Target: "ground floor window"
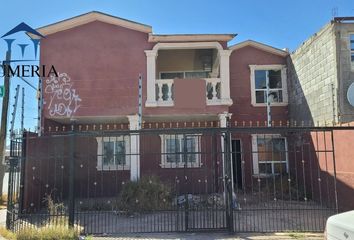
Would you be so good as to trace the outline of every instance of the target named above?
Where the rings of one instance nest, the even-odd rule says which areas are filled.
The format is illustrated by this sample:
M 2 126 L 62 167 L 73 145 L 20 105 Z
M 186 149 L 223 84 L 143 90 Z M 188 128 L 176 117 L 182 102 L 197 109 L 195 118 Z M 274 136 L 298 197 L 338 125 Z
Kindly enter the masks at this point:
M 161 167 L 166 168 L 201 167 L 200 158 L 200 141 L 201 135 L 160 135 L 161 139 Z
M 100 137 L 96 138 L 98 145 L 97 155 L 98 159 L 97 163 L 97 170 L 126 170 L 130 169 L 130 158 L 129 151 L 130 147 L 129 142 L 129 136 L 119 136 L 115 137 Z
M 270 135 L 252 135 L 252 140 L 253 170 L 254 174 L 267 176 L 268 175 L 273 175 L 282 174 L 288 172 L 288 159 L 287 142 L 286 138 L 279 135 Z

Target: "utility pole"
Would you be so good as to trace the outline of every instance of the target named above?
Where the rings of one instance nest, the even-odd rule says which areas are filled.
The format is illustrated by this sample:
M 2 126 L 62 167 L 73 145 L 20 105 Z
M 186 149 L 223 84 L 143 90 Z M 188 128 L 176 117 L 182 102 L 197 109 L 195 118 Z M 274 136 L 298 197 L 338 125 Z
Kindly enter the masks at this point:
M 11 56 L 11 52 L 7 50 L 6 55 L 6 60 L 4 65 L 3 63 L 4 79 L 4 93 L 2 105 L 1 123 L 0 130 L 0 161 L 1 159 L 0 166 L 0 196 L 2 196 L 2 194 L 3 178 L 5 173 L 4 156 L 6 144 L 7 123 L 8 109 L 9 103 L 10 81 L 10 74 L 8 74 L 8 71 L 6 65 L 10 65 Z
M 11 125 L 10 130 L 10 138 L 12 141 L 15 137 L 14 127 L 16 115 L 18 99 L 20 87 L 20 85 L 17 85 L 16 90 L 15 98 L 15 102 L 13 106 L 12 118 L 10 122 Z
M 25 92 L 24 87 L 22 87 L 22 97 L 21 112 L 21 135 L 23 135 L 24 129 L 24 106 L 25 102 L 24 104 Z

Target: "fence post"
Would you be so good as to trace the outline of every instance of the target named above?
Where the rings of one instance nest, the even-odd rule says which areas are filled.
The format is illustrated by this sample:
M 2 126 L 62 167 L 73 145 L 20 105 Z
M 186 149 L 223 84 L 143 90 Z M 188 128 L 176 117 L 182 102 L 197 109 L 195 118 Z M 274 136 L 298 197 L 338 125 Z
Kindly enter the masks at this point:
M 12 155 L 13 141 L 11 141 L 9 163 L 9 170 L 8 189 L 7 209 L 6 224 L 6 228 L 8 229 L 12 229 L 13 221 L 13 213 L 14 215 L 13 209 L 14 183 L 14 172 L 18 162 L 18 158 L 13 156 L 10 155 Z
M 69 152 L 70 150 L 69 159 L 69 202 L 68 206 L 69 214 L 69 220 L 68 218 L 69 223 L 69 227 L 73 227 L 74 226 L 75 212 L 75 165 L 75 142 L 76 138 L 75 125 L 72 125 L 72 131 L 70 135 L 70 141 Z
M 335 195 L 335 201 L 336 213 L 339 213 L 338 199 L 337 184 L 336 166 L 335 153 L 335 148 L 334 133 L 332 128 L 331 133 L 332 152 L 333 170 L 333 172 L 334 187 Z
M 10 145 L 10 156 L 7 163 L 9 166 L 9 178 L 8 182 L 7 199 L 7 205 L 6 224 L 6 228 L 8 229 L 12 229 L 13 224 L 14 212 L 14 203 L 13 198 L 15 193 L 14 190 L 14 175 L 16 168 L 18 164 L 18 156 L 14 156 L 14 152 L 16 147 L 16 143 L 14 143 L 14 140 L 11 140 Z
M 19 164 L 18 162 L 19 168 L 20 183 L 19 193 L 19 211 L 17 212 L 22 213 L 23 211 L 24 194 L 25 178 L 25 173 L 26 175 L 25 168 L 26 170 L 25 165 L 26 161 L 25 160 L 26 156 L 27 140 L 28 132 L 22 132 L 20 140 L 19 139 L 21 146 L 21 155 L 20 153 L 21 158 Z
M 230 145 L 230 133 L 229 128 L 227 128 L 224 137 L 224 145 L 225 173 L 225 180 L 226 192 L 225 196 L 226 200 L 226 207 L 227 227 L 229 231 L 229 232 L 233 232 L 233 196 L 232 185 L 231 160 L 232 160 L 230 156 L 231 152 Z
M 183 134 L 183 152 L 182 150 L 183 155 L 184 171 L 185 178 L 184 180 L 186 185 L 188 184 L 187 181 L 188 180 L 185 171 L 186 170 L 188 161 L 187 156 L 187 138 L 186 134 Z M 185 231 L 188 231 L 189 225 L 189 203 L 188 194 L 186 191 L 185 196 L 185 205 L 184 203 L 185 211 Z

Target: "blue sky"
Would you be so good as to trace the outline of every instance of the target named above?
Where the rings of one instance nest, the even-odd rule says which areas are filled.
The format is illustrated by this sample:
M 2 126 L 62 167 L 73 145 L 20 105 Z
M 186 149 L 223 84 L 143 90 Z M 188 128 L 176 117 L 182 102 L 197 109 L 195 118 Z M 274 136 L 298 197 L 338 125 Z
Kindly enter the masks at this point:
M 151 0 L 147 1 L 131 0 L 121 1 L 115 0 L 54 0 L 50 1 L 38 0 L 27 1 L 19 0 L 1 2 L 0 27 L 1 36 L 22 21 L 35 28 L 42 26 L 94 10 L 100 11 L 131 20 L 147 24 L 152 26 L 154 33 L 164 34 L 177 33 L 237 33 L 238 35 L 230 44 L 248 39 L 252 39 L 280 48 L 287 48 L 293 50 L 309 37 L 316 32 L 332 18 L 332 9 L 336 8 L 339 16 L 354 16 L 354 0 L 296 0 L 290 1 L 282 0 L 220 0 L 216 1 L 200 0 Z M 26 91 L 25 126 L 33 128 L 36 124 L 37 111 L 36 92 L 14 77 L 11 81 L 11 102 L 13 104 L 14 89 L 17 84 L 24 86 Z M 4 59 L 6 48 L 6 43 L 0 39 L 0 59 Z M 16 127 L 19 127 L 20 109 L 17 113 Z M 18 41 L 27 41 L 24 36 L 15 36 Z M 13 52 L 14 57 L 20 56 L 20 50 Z M 37 86 L 37 79 L 29 79 L 33 84 Z M 0 79 L 1 86 L 4 79 Z M 10 104 L 10 112 L 13 110 Z

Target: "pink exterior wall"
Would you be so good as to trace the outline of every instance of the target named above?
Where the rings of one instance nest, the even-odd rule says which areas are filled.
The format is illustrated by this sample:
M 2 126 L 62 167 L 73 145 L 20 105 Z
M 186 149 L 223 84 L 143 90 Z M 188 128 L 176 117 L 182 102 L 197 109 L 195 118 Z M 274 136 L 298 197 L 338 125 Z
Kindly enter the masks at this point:
M 67 73 L 71 80 L 71 87 L 82 101 L 77 102 L 80 106 L 72 117 L 119 117 L 138 113 L 138 77 L 141 72 L 143 76 L 143 104 L 146 99 L 146 56 L 144 50 L 152 49 L 154 43 L 148 43 L 148 34 L 101 22 L 96 21 L 78 27 L 52 34 L 41 40 L 41 64 L 54 65 L 58 73 Z M 208 106 L 198 109 L 183 109 L 175 107 L 153 108 L 144 108 L 144 114 L 148 115 L 185 114 L 194 114 L 220 113 L 227 110 L 226 106 Z M 55 119 L 60 118 L 68 118 L 66 114 L 51 113 L 48 108 L 54 95 L 49 87 L 50 83 L 43 81 L 44 96 L 43 117 Z M 51 106 L 51 110 L 57 103 L 69 103 L 62 100 L 54 99 Z M 75 106 L 73 101 L 69 109 L 73 110 Z M 222 47 L 226 47 L 226 42 L 221 42 Z M 64 89 L 69 87 L 64 85 Z
M 66 73 L 71 77 L 72 88 L 81 100 L 80 106 L 72 116 L 77 117 L 117 117 L 138 113 L 138 76 L 140 72 L 144 75 L 143 88 L 143 103 L 146 98 L 146 58 L 144 50 L 152 49 L 154 43 L 148 43 L 148 34 L 109 24 L 96 21 L 78 27 L 52 34 L 41 40 L 41 64 L 54 65 L 57 71 L 61 73 Z M 216 114 L 230 110 L 233 114 L 232 119 L 236 121 L 266 121 L 266 107 L 251 107 L 250 73 L 249 64 L 286 64 L 285 58 L 250 47 L 245 47 L 233 52 L 230 57 L 230 94 L 234 104 L 229 108 L 225 106 L 206 106 L 199 109 L 171 107 L 143 108 L 143 114 L 149 116 L 155 115 Z M 53 94 L 49 93 L 48 88 L 44 93 L 45 104 L 43 114 L 44 118 L 66 117 L 59 114 L 50 114 L 48 108 Z M 287 120 L 287 107 L 272 107 L 272 116 L 274 120 Z M 44 81 L 43 90 L 47 87 L 48 83 Z M 62 101 L 54 100 L 51 106 Z M 221 42 L 222 47 L 226 48 L 226 42 Z M 71 109 L 75 108 L 72 104 Z
M 250 46 L 248 46 L 243 48 L 233 51 L 230 57 L 230 95 L 233 101 L 233 105 L 229 108 L 229 112 L 233 113 L 232 117 L 232 121 L 239 121 L 237 122 L 245 121 L 247 122 L 252 121 L 254 122 L 259 121 L 263 122 L 267 120 L 266 107 L 253 107 L 251 104 L 250 70 L 249 65 L 259 65 L 282 64 L 286 65 L 286 58 L 266 52 Z M 288 107 L 272 107 L 272 120 L 277 121 L 281 120 L 285 122 L 288 120 Z
M 343 211 L 354 209 L 354 163 L 353 159 L 354 151 L 353 147 L 354 137 L 353 130 L 334 130 L 333 133 L 334 149 L 334 153 L 336 168 L 337 188 L 339 209 Z M 330 131 L 325 134 L 312 134 L 313 143 L 316 150 L 321 152 L 318 156 L 318 163 L 321 170 L 322 176 L 328 176 L 333 179 L 334 173 L 333 156 L 332 152 L 326 153 L 323 151 L 332 151 L 332 144 Z M 330 187 L 333 187 L 333 180 L 330 183 Z M 326 144 L 324 144 L 324 140 L 320 140 L 326 138 Z M 322 181 L 324 186 L 327 184 Z M 327 196 L 324 196 L 325 199 Z M 319 142 L 319 144 L 315 143 Z
M 123 116 L 137 113 L 138 109 L 138 80 L 139 72 L 146 76 L 146 58 L 144 50 L 151 49 L 152 44 L 148 42 L 148 34 L 109 24 L 96 21 L 78 27 L 52 34 L 41 40 L 41 64 L 54 65 L 57 71 L 66 73 L 70 76 L 73 83 L 73 88 L 82 100 L 81 106 L 73 116 Z M 44 93 L 44 99 L 47 103 L 44 107 L 44 117 L 50 117 L 46 108 L 49 104 L 50 98 L 49 94 Z M 45 89 L 46 83 L 43 84 Z
M 114 116 L 115 117 L 138 113 L 138 76 L 141 72 L 144 76 L 143 87 L 143 104 L 146 99 L 146 58 L 144 50 L 152 49 L 154 43 L 148 43 L 148 34 L 97 21 L 50 35 L 41 40 L 41 64 L 53 65 L 60 73 L 65 72 L 71 77 L 73 86 L 82 101 L 74 117 Z M 143 115 L 173 115 L 216 114 L 228 111 L 232 113 L 232 121 L 245 122 L 266 121 L 266 107 L 252 107 L 251 102 L 250 65 L 286 64 L 285 58 L 249 46 L 234 51 L 230 57 L 230 95 L 234 103 L 230 106 L 207 106 L 198 109 L 173 107 L 143 108 Z M 353 208 L 354 190 L 354 162 L 349 160 L 352 155 L 350 145 L 354 140 L 354 135 L 339 130 L 335 135 L 335 147 L 337 170 L 339 205 L 346 209 Z M 61 142 L 49 143 L 39 139 L 28 143 L 28 149 L 27 155 L 31 164 L 26 166 L 26 172 L 31 173 L 33 166 L 59 172 L 59 170 L 45 163 L 47 159 L 39 159 L 32 157 L 44 149 L 54 152 L 64 152 L 68 150 L 67 142 Z M 35 176 L 36 181 L 27 181 L 27 189 L 25 202 L 27 206 L 31 204 L 30 196 L 37 191 L 43 194 L 48 191 L 45 187 L 46 180 L 50 178 L 45 171 L 37 172 L 26 176 L 29 180 Z M 242 149 L 246 163 L 245 170 L 247 177 L 246 181 L 251 183 L 252 163 L 252 153 L 251 136 L 247 134 L 233 134 L 233 139 L 242 139 Z M 158 174 L 164 178 L 168 178 L 173 170 L 159 168 L 160 157 L 142 162 L 142 176 L 153 173 Z M 330 172 L 334 172 L 330 154 L 326 159 L 321 155 L 317 157 L 312 153 L 312 163 L 321 165 L 321 173 L 331 179 Z M 288 107 L 272 107 L 272 120 L 279 122 L 288 120 Z M 152 151 L 160 152 L 161 144 L 157 136 L 153 141 L 141 141 L 142 149 L 148 145 Z M 59 115 L 51 116 L 47 108 L 50 101 L 51 94 L 44 92 L 44 104 L 43 118 L 54 118 Z M 79 146 L 85 150 L 89 144 L 91 156 L 97 155 L 95 140 L 87 140 L 87 145 Z M 199 168 L 189 171 L 193 181 L 199 180 L 200 173 Z M 323 146 L 316 147 L 314 137 L 309 143 L 311 150 L 322 150 Z M 44 126 L 64 127 L 51 120 L 46 120 Z M 106 179 L 98 183 L 108 184 L 114 173 L 105 173 Z M 129 180 L 129 172 L 123 172 L 118 181 Z M 93 157 L 89 172 L 96 174 L 94 167 L 97 160 Z M 83 125 L 83 130 L 88 126 L 90 130 L 99 130 L 99 126 Z M 103 130 L 116 130 L 111 125 L 103 124 Z M 212 169 L 209 157 L 205 163 Z M 78 177 L 85 176 L 78 168 Z M 226 49 L 226 42 L 221 42 L 222 46 Z M 106 188 L 107 192 L 113 193 L 112 189 Z M 294 155 L 296 159 L 301 159 L 301 156 Z M 194 127 L 189 122 L 187 127 Z M 325 160 L 329 165 L 324 165 Z M 156 123 L 152 123 L 153 129 Z M 166 127 L 170 126 L 167 121 Z M 38 203 L 42 200 L 37 198 Z M 179 127 L 185 126 L 181 123 Z M 289 147 L 291 142 L 289 138 Z

